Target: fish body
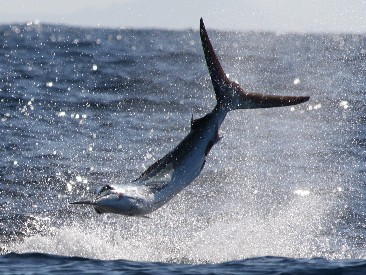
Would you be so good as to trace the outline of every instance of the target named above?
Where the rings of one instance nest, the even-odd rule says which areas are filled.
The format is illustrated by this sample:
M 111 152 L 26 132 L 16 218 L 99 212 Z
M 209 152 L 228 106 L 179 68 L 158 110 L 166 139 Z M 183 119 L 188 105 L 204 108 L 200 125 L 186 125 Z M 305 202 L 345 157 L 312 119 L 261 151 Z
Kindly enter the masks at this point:
M 208 154 L 213 146 L 220 140 L 219 129 L 228 112 L 239 109 L 248 109 L 278 107 L 294 105 L 310 100 L 308 96 L 282 96 L 248 93 L 236 83 L 228 79 L 217 57 L 210 41 L 201 17 L 200 26 L 200 34 L 205 58 L 215 93 L 217 103 L 211 112 L 198 119 L 191 119 L 191 129 L 187 136 L 172 150 L 162 158 L 149 167 L 139 178 L 127 184 L 111 185 L 107 184 L 102 186 L 97 190 L 95 198 L 89 201 L 72 202 L 72 204 L 92 205 L 98 213 L 112 213 L 130 216 L 144 216 L 158 209 L 169 201 L 177 194 L 197 178 L 204 166 Z

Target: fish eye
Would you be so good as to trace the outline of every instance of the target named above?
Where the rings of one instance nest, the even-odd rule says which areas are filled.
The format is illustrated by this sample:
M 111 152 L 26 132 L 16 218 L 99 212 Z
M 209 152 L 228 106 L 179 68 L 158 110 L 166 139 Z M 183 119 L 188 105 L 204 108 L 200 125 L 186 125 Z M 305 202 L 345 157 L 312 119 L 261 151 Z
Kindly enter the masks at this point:
M 104 192 L 109 191 L 107 190 L 111 190 L 115 189 L 110 185 L 106 184 L 102 186 L 98 189 L 97 188 L 96 195 L 100 195 Z
M 107 184 L 103 186 L 101 191 L 112 190 L 113 188 L 109 185 Z

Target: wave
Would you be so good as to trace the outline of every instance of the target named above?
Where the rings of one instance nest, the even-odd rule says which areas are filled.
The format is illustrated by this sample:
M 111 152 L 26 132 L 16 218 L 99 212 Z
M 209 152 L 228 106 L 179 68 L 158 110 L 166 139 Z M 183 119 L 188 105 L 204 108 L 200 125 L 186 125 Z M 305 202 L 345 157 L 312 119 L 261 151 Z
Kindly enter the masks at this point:
M 186 263 L 184 259 L 180 259 L 181 263 L 145 262 L 141 262 L 121 260 L 104 261 L 78 257 L 69 257 L 40 253 L 8 253 L 0 257 L 0 267 L 4 270 L 11 270 L 12 273 L 61 273 L 69 273 L 88 274 L 92 272 L 105 273 L 120 272 L 152 274 L 255 274 L 299 274 L 363 274 L 366 270 L 366 260 L 342 260 L 330 261 L 322 258 L 306 259 L 297 259 L 281 257 L 266 257 L 250 258 L 237 261 L 233 261 L 216 264 L 198 264 L 198 265 Z

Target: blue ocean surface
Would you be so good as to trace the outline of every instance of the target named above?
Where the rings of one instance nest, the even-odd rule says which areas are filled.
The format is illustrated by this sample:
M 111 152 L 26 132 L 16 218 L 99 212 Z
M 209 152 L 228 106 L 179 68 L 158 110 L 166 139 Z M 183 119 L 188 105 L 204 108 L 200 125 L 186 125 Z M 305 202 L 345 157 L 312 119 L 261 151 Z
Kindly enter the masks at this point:
M 291 107 L 233 111 L 227 117 L 220 131 L 222 139 L 211 151 L 201 175 L 170 202 L 147 218 L 126 217 L 110 214 L 98 215 L 92 208 L 70 205 L 72 201 L 92 198 L 96 188 L 103 184 L 127 183 L 135 179 L 150 165 L 177 145 L 189 131 L 191 117 L 198 118 L 209 112 L 216 104 L 197 29 L 184 31 L 82 28 L 30 22 L 26 24 L 0 25 L 0 274 L 71 273 L 222 274 L 362 274 L 366 272 L 366 56 L 366 34 L 284 34 L 253 32 L 219 32 L 208 28 L 209 36 L 227 74 L 247 91 L 281 95 L 308 95 L 312 98 L 307 103 Z

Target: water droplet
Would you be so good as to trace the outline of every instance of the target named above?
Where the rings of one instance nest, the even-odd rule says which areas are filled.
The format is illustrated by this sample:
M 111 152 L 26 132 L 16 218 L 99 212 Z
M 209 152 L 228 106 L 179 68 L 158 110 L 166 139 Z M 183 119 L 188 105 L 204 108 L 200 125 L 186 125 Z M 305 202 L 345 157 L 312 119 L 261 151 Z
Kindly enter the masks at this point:
M 319 103 L 313 106 L 314 111 L 315 110 L 319 109 L 323 106 L 321 105 L 323 104 Z
M 307 190 L 298 189 L 294 191 L 294 195 L 295 194 L 303 197 L 308 195 L 311 193 L 309 192 L 311 191 Z
M 71 192 L 73 187 L 71 183 L 67 183 L 66 187 L 67 189 L 67 191 Z
M 349 103 L 346 101 L 344 100 L 340 102 L 339 105 L 341 107 L 345 109 L 348 109 L 349 107 Z
M 152 154 L 148 153 L 146 155 L 146 159 L 151 159 L 152 158 Z
M 61 111 L 57 113 L 57 116 L 60 117 L 65 117 L 66 113 L 63 111 Z

